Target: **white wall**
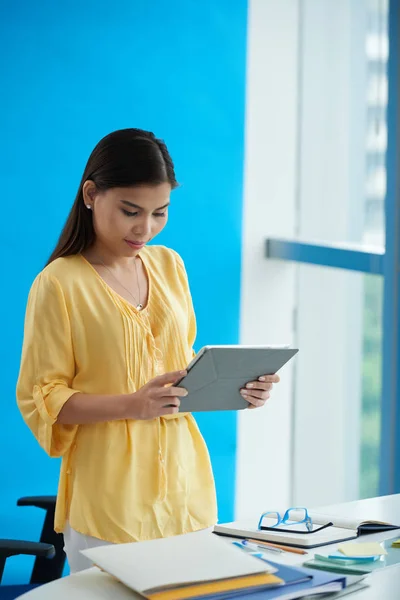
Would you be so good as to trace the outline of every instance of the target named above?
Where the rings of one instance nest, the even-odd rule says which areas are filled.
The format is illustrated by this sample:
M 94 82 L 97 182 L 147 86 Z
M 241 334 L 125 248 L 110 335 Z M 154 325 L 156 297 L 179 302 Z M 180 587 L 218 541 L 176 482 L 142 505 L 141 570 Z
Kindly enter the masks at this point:
M 294 236 L 295 229 L 297 98 L 297 3 L 292 0 L 249 0 L 245 183 L 243 240 L 241 327 L 241 342 L 251 344 L 291 343 L 293 339 L 293 314 L 295 285 L 293 265 L 270 262 L 265 259 L 265 241 L 268 235 Z M 238 418 L 238 435 L 236 501 L 236 516 L 241 518 L 257 514 L 267 507 L 284 505 L 289 501 L 291 480 L 292 409 L 292 367 L 287 365 L 282 381 L 267 406 L 261 411 L 240 412 Z

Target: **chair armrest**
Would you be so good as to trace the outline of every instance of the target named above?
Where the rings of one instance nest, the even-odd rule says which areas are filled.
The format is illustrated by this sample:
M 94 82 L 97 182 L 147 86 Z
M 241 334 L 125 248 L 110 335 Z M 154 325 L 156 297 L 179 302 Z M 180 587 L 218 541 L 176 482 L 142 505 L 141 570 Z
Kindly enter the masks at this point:
M 4 539 L 0 539 L 0 556 L 7 558 L 11 556 L 22 554 L 27 555 L 42 556 L 40 557 L 52 558 L 55 554 L 55 549 L 53 545 L 39 542 L 35 542 L 19 540 Z
M 56 496 L 32 496 L 19 498 L 17 502 L 17 506 L 32 506 L 40 508 L 47 510 L 50 508 L 54 508 L 56 501 Z
M 9 557 L 22 554 L 27 555 L 33 555 L 37 557 L 47 558 L 52 559 L 55 555 L 55 549 L 53 545 L 39 542 L 33 542 L 20 540 L 0 539 L 0 584 L 1 581 L 6 561 Z

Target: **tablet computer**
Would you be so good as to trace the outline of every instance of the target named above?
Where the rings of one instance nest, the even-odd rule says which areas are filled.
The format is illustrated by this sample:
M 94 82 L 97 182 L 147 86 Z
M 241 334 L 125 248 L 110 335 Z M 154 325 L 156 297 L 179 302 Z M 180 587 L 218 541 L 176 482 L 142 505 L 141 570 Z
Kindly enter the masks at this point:
M 187 368 L 187 375 L 174 385 L 187 389 L 188 396 L 180 398 L 181 402 L 179 412 L 199 412 L 208 411 L 239 410 L 247 408 L 250 404 L 241 396 L 240 391 L 246 384 L 262 375 L 276 374 L 299 350 L 285 346 L 252 346 L 235 345 L 231 346 L 204 346 L 194 358 Z

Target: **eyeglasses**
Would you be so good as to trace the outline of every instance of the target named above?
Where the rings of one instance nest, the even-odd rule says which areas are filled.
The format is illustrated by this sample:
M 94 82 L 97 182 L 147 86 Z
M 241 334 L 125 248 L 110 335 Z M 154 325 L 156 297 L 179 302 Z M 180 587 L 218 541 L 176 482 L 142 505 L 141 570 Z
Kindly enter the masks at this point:
M 277 511 L 268 511 L 262 514 L 259 520 L 258 526 L 258 530 L 272 530 L 278 528 L 280 532 L 287 532 L 295 534 L 300 534 L 315 533 L 333 525 L 333 523 L 329 522 L 318 527 L 314 527 L 311 519 L 306 508 L 302 507 L 294 507 L 287 509 L 283 516 Z M 295 526 L 299 527 L 296 529 L 286 529 L 282 527 L 282 525 L 290 528 Z
M 302 507 L 294 507 L 287 509 L 283 516 L 277 511 L 268 511 L 262 514 L 259 520 L 258 527 L 259 530 L 267 530 L 276 528 L 281 525 L 284 525 L 288 527 L 295 526 L 304 525 L 308 533 L 309 532 L 313 532 L 313 527 L 312 520 L 308 513 L 307 509 Z M 304 533 L 304 531 L 297 531 L 297 533 Z M 280 531 L 285 531 L 285 529 L 280 528 Z M 287 531 L 293 531 L 292 529 Z

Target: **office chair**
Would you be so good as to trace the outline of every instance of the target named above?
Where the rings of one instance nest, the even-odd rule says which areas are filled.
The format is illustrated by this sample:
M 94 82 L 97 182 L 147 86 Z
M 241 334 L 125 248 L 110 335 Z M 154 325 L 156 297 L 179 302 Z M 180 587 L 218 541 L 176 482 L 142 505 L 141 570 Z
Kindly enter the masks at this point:
M 33 506 L 44 509 L 46 513 L 39 542 L 34 542 L 15 540 L 0 540 L 0 600 L 11 600 L 33 588 L 61 577 L 63 572 L 66 558 L 63 548 L 63 536 L 54 531 L 55 496 L 36 496 L 20 498 L 17 502 L 17 506 Z M 5 586 L 1 586 L 1 580 L 7 558 L 19 554 L 36 556 L 29 584 Z

